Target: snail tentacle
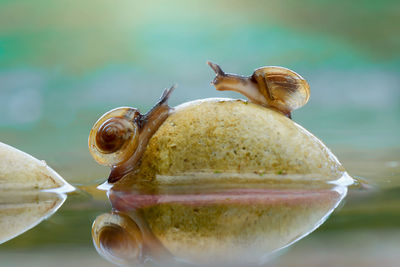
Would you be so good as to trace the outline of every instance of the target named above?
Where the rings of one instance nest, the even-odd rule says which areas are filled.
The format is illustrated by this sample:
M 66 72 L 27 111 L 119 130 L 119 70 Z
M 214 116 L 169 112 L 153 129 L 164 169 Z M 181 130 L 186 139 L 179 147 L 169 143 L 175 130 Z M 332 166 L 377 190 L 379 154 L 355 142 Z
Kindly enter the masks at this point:
M 213 63 L 209 61 L 207 61 L 207 63 L 214 71 L 217 75 L 219 75 L 224 76 L 225 74 L 225 73 L 218 64 Z
M 144 125 L 149 119 L 157 113 L 161 113 L 161 111 L 165 111 L 166 110 L 170 111 L 172 108 L 168 106 L 168 101 L 170 96 L 175 89 L 176 87 L 176 83 L 169 88 L 165 89 L 159 100 L 150 111 L 149 111 L 144 115 L 140 116 L 139 121 L 140 121 L 140 125 Z
M 213 69 L 216 75 L 214 79 L 211 84 L 215 86 L 217 90 L 222 91 L 234 91 L 239 93 L 243 95 L 248 98 L 252 102 L 261 105 L 266 105 L 265 97 L 261 94 L 257 84 L 251 77 L 247 77 L 241 76 L 234 74 L 230 74 L 226 73 L 221 69 L 219 65 L 215 64 L 216 63 L 207 62 L 209 66 Z

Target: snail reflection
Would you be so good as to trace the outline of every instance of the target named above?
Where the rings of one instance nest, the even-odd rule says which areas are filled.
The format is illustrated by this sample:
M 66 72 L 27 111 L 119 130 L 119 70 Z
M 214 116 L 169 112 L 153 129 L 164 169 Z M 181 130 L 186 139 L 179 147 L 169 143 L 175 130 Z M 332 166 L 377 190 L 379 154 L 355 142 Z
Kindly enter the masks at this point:
M 139 266 L 145 262 L 151 261 L 156 264 L 233 265 L 245 266 L 249 264 L 261 264 L 267 261 L 270 255 L 302 238 L 317 228 L 337 206 L 346 194 L 349 181 L 346 177 L 335 184 L 320 183 L 274 184 L 267 183 L 249 184 L 226 184 L 190 185 L 186 184 L 150 186 L 137 184 L 127 188 L 114 187 L 107 192 L 113 208 L 113 213 L 100 215 L 94 222 L 92 232 L 94 244 L 99 254 L 114 263 L 122 265 Z

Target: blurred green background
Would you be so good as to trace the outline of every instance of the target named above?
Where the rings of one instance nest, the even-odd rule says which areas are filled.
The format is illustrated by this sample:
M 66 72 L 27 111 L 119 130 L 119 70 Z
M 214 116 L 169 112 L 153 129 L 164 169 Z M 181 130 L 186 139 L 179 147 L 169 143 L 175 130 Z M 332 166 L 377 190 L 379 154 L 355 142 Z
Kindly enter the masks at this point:
M 174 106 L 195 99 L 211 97 L 243 97 L 231 92 L 217 92 L 210 84 L 214 74 L 206 64 L 207 59 L 218 63 L 228 72 L 248 75 L 262 65 L 279 65 L 293 69 L 307 79 L 311 87 L 311 98 L 307 105 L 293 114 L 293 119 L 313 133 L 330 147 L 352 176 L 360 178 L 383 191 L 350 192 L 346 205 L 315 233 L 295 245 L 290 254 L 279 259 L 275 266 L 396 266 L 398 259 L 400 227 L 400 1 L 393 0 L 375 1 L 279 0 L 263 1 L 247 0 L 203 1 L 67 0 L 0 0 L 0 140 L 44 160 L 67 180 L 75 185 L 102 182 L 108 175 L 108 169 L 95 163 L 87 150 L 87 137 L 94 122 L 106 111 L 119 106 L 134 106 L 145 112 L 155 103 L 164 89 L 175 83 L 179 85 L 169 102 Z M 90 239 L 90 224 L 100 212 L 110 210 L 104 199 L 88 205 L 90 196 L 84 194 L 71 198 L 58 213 L 34 229 L 8 243 L 9 250 L 2 254 L 0 265 L 15 265 L 16 261 L 25 261 L 17 253 L 28 253 L 27 261 L 38 266 L 44 261 L 71 266 L 71 262 L 88 265 L 108 266 L 95 252 Z M 48 253 L 48 248 L 61 243 L 67 248 Z M 41 242 L 48 247 L 31 250 Z M 60 262 L 60 257 L 68 257 L 66 262 Z M 343 255 L 340 259 L 332 255 Z
M 214 74 L 205 63 L 208 59 L 219 63 L 225 71 L 248 75 L 256 68 L 265 65 L 279 65 L 293 69 L 309 81 L 311 88 L 311 99 L 307 105 L 294 113 L 294 119 L 320 138 L 346 163 L 346 156 L 355 160 L 346 164 L 351 168 L 360 151 L 381 153 L 398 171 L 400 118 L 400 1 L 318 1 L 314 0 L 256 1 L 128 1 L 24 0 L 14 1 L 0 0 L 0 140 L 44 160 L 70 182 L 83 183 L 107 176 L 107 168 L 99 166 L 91 159 L 87 147 L 87 139 L 90 128 L 101 115 L 112 108 L 125 105 L 137 107 L 146 112 L 155 102 L 163 90 L 176 82 L 179 86 L 169 101 L 173 106 L 194 99 L 213 97 L 243 97 L 234 93 L 216 91 L 210 84 Z

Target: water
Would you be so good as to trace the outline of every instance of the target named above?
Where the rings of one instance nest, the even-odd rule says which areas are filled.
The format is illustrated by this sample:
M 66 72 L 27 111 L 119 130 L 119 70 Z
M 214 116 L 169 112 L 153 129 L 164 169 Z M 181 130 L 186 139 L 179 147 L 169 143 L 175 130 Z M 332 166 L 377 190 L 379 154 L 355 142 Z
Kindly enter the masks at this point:
M 96 219 L 94 229 L 97 251 L 111 261 L 115 261 L 115 254 L 124 263 L 132 263 L 132 258 L 127 259 L 125 255 L 133 256 L 133 251 L 141 250 L 137 259 L 140 262 L 150 261 L 163 262 L 185 262 L 203 265 L 243 266 L 251 264 L 261 264 L 267 262 L 271 254 L 302 238 L 320 225 L 339 203 L 346 194 L 346 187 L 341 185 L 326 186 L 282 185 L 260 184 L 241 184 L 181 185 L 151 187 L 139 188 L 135 186 L 130 189 L 112 189 L 108 194 L 115 213 L 102 215 Z M 108 232 L 111 224 L 125 235 L 132 232 L 142 237 L 142 249 L 138 248 L 137 242 L 134 250 L 125 242 L 117 237 L 114 231 Z M 122 249 L 120 243 L 125 244 Z
M 312 183 L 273 184 L 269 183 L 245 184 L 172 185 L 154 186 L 133 185 L 129 188 L 108 188 L 94 184 L 78 187 L 76 191 L 65 194 L 61 192 L 54 193 L 18 194 L 11 192 L 1 198 L 1 220 L 10 216 L 10 209 L 29 204 L 31 213 L 23 222 L 31 227 L 35 224 L 26 219 L 44 220 L 32 229 L 2 244 L 0 252 L 2 266 L 14 265 L 49 266 L 54 264 L 67 266 L 82 265 L 111 266 L 110 262 L 135 266 L 171 266 L 212 265 L 216 263 L 220 265 L 316 266 L 322 262 L 336 266 L 337 262 L 359 266 L 373 266 L 378 262 L 385 262 L 387 266 L 394 266 L 398 258 L 396 251 L 400 248 L 398 227 L 400 221 L 399 210 L 400 194 L 397 186 L 377 186 L 378 180 L 365 179 L 351 186 L 346 199 L 348 180 L 332 184 Z M 33 218 L 33 205 L 52 206 L 45 214 Z M 385 162 L 385 171 L 398 167 L 395 162 Z M 390 179 L 395 185 L 399 178 L 398 173 Z M 384 162 L 374 162 L 378 165 Z M 332 212 L 332 216 L 325 222 Z M 19 257 L 22 252 L 25 256 Z

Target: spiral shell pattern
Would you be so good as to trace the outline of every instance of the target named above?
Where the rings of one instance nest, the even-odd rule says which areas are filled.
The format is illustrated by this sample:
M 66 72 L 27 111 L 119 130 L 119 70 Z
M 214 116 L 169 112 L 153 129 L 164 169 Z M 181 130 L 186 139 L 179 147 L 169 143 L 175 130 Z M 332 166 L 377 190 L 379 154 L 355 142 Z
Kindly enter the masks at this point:
M 91 131 L 89 137 L 89 149 L 94 159 L 99 163 L 103 165 L 112 166 L 119 164 L 129 159 L 129 158 L 136 150 L 138 143 L 138 127 L 135 121 L 136 116 L 140 113 L 135 109 L 127 107 L 123 107 L 112 110 L 104 115 L 96 122 Z

